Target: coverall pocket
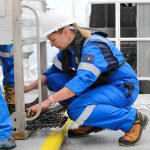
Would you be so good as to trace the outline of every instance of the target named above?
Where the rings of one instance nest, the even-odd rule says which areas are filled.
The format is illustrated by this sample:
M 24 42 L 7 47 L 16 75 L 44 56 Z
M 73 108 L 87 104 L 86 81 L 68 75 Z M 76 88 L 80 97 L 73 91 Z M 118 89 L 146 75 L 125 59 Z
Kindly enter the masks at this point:
M 124 82 L 125 94 L 126 98 L 130 98 L 131 97 L 134 90 L 134 84 L 130 82 Z
M 123 93 L 127 99 L 131 97 L 133 93 L 135 86 L 132 82 L 126 81 L 121 81 L 120 83 L 116 85 Z

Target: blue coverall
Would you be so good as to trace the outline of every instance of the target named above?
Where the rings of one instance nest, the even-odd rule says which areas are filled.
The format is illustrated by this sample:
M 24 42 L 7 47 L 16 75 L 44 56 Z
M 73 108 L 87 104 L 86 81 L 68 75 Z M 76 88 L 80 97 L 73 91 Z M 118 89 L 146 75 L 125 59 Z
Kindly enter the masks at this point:
M 81 52 L 81 60 L 78 66 L 76 62 L 74 49 L 73 44 L 69 45 L 67 49 L 69 49 L 71 56 L 71 61 L 73 68 L 78 71 L 73 78 L 71 77 L 63 71 L 61 61 L 62 53 L 61 51 L 54 57 L 52 66 L 42 74 L 47 77 L 46 81 L 47 87 L 51 90 L 56 92 L 65 86 L 76 94 L 73 98 L 69 99 L 71 102 L 69 106 L 67 111 L 70 118 L 75 121 L 84 126 L 91 126 L 105 128 L 113 130 L 117 130 L 119 129 L 124 132 L 128 132 L 132 126 L 135 120 L 136 113 L 136 109 L 130 106 L 135 102 L 139 92 L 139 83 L 136 74 L 132 68 L 127 62 L 122 65 L 124 58 L 123 54 L 118 50 L 112 42 L 105 38 L 101 36 L 97 35 L 92 35 L 92 37 L 86 40 Z M 117 60 L 121 66 L 108 76 L 107 81 L 104 85 L 97 86 L 96 88 L 89 88 L 96 80 L 100 74 L 108 70 L 109 66 L 113 65 L 113 60 L 110 54 L 101 43 L 105 43 L 111 51 L 112 56 L 114 56 Z M 92 44 L 95 40 L 97 44 Z
M 14 72 L 13 61 L 13 57 L 11 53 L 12 49 L 12 44 L 8 45 L 0 45 L 0 58 L 3 71 L 3 76 L 4 76 L 3 80 L 3 84 L 6 85 L 11 85 L 13 88 L 14 84 Z M 12 134 L 12 129 L 13 131 L 11 119 L 6 102 L 2 95 L 2 92 L 0 87 L 0 140 L 4 140 L 10 138 Z
M 14 60 L 12 52 L 13 45 L 11 44 L 9 45 L 0 45 L 0 57 L 3 73 L 3 78 L 4 76 L 3 81 L 3 85 L 10 85 L 8 86 L 14 87 Z

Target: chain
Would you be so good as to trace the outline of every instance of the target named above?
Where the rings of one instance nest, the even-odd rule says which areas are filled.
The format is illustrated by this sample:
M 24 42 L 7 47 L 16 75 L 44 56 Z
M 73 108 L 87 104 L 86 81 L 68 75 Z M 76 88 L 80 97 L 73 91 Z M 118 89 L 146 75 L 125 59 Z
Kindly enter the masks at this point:
M 57 106 L 53 108 L 51 108 L 44 112 L 42 112 L 38 118 L 32 121 L 27 121 L 27 125 L 26 129 L 29 130 L 35 130 L 39 128 L 42 129 L 40 128 L 45 128 L 49 127 L 50 128 L 54 128 L 58 127 L 61 128 L 66 122 L 68 118 L 64 113 L 66 109 L 66 107 L 61 105 Z

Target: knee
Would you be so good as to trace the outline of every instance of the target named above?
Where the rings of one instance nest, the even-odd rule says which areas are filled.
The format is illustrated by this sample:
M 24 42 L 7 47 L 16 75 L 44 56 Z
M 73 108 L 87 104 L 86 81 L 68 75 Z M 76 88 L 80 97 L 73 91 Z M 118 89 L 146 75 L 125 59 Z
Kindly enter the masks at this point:
M 55 91 L 55 92 L 59 90 L 59 84 L 58 79 L 57 79 L 55 74 L 52 74 L 48 76 L 46 80 L 46 84 L 49 90 L 51 91 Z
M 57 91 L 64 87 L 66 83 L 70 80 L 70 78 L 67 74 L 63 73 L 52 73 L 54 74 L 50 74 L 47 78 L 46 80 L 46 84 L 49 90 L 56 92 Z
M 79 108 L 74 108 L 69 105 L 67 111 L 67 113 L 70 119 L 74 121 L 76 121 L 79 116 L 80 116 L 80 112 Z
M 70 107 L 70 105 L 67 110 L 67 113 L 70 119 L 74 121 L 76 120 L 76 118 L 74 112 Z

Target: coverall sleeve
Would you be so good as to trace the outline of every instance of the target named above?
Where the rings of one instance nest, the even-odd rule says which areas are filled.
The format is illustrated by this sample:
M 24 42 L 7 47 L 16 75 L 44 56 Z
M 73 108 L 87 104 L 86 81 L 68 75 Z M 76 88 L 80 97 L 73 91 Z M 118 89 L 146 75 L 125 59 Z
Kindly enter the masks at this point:
M 43 75 L 47 77 L 51 74 L 55 73 L 62 72 L 62 68 L 61 59 L 61 55 L 62 55 L 60 51 L 58 54 L 57 52 L 57 55 L 53 58 L 52 63 L 53 61 L 53 65 L 46 70 L 43 74 Z
M 89 42 L 83 47 L 81 57 L 81 62 L 80 62 L 78 67 L 76 76 L 73 78 L 68 82 L 67 82 L 65 86 L 71 90 L 75 93 L 77 94 L 75 95 L 80 95 L 82 93 L 87 89 L 96 81 L 100 74 L 106 70 L 108 65 L 104 58 L 103 54 L 102 54 L 100 49 L 99 47 L 95 45 L 90 42 Z

